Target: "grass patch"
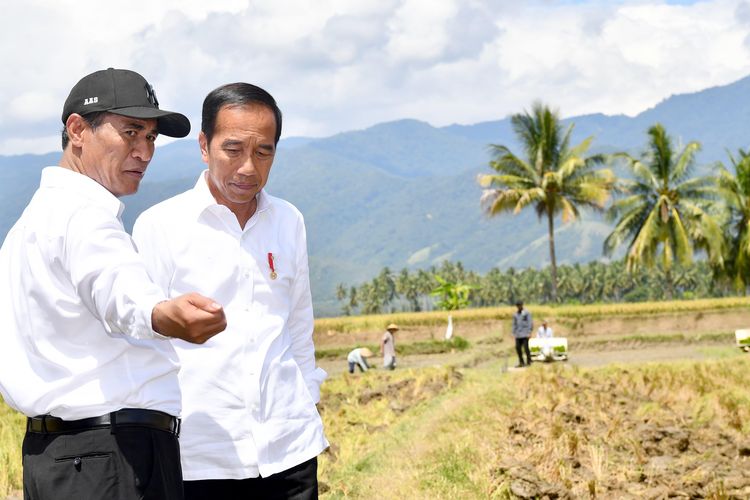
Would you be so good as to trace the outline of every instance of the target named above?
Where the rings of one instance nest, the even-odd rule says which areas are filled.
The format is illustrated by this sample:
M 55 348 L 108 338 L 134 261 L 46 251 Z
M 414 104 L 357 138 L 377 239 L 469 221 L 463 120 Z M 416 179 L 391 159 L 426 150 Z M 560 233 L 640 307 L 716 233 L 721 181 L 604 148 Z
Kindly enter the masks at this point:
M 4 498 L 11 492 L 22 488 L 21 446 L 25 430 L 25 417 L 9 407 L 0 399 L 0 498 Z
M 463 351 L 470 347 L 469 341 L 459 336 L 454 336 L 449 341 L 439 340 L 419 341 L 410 343 L 400 342 L 396 345 L 396 351 L 397 355 L 415 355 L 438 354 L 447 353 L 455 351 Z M 316 359 L 338 359 L 346 357 L 352 348 L 350 347 L 341 347 L 316 349 Z M 369 348 L 373 353 L 377 353 L 380 345 L 372 344 L 358 346 Z
M 646 345 L 671 344 L 698 344 L 713 343 L 727 345 L 735 345 L 732 341 L 734 333 L 729 332 L 711 332 L 695 334 L 675 333 L 666 334 L 660 333 L 645 333 L 620 336 L 613 338 L 576 338 L 568 339 L 570 349 L 599 349 L 615 347 L 638 347 Z M 740 350 L 736 348 L 732 349 L 741 355 Z
M 370 498 L 381 494 L 385 486 L 392 498 L 420 499 L 550 497 L 590 498 L 593 490 L 598 498 L 647 497 L 678 488 L 695 497 L 709 497 L 721 490 L 727 498 L 744 496 L 743 468 L 737 465 L 738 446 L 750 440 L 750 400 L 746 388 L 746 374 L 750 366 L 750 357 L 706 361 L 605 367 L 588 370 L 560 364 L 536 366 L 502 376 L 494 363 L 464 372 L 460 386 L 421 400 L 417 405 L 391 414 L 393 405 L 370 409 L 369 419 L 392 417 L 384 427 L 373 428 L 366 442 L 340 426 L 340 419 L 325 422 L 341 449 L 353 438 L 366 447 L 369 467 L 365 472 L 326 462 L 320 479 L 332 486 L 322 498 Z M 369 380 L 370 391 L 386 380 Z M 339 485 L 353 485 L 345 492 Z M 441 377 L 433 370 L 431 377 Z
M 736 347 L 714 346 L 699 347 L 699 351 L 708 357 L 716 359 L 720 359 L 733 358 L 745 355 L 740 349 Z
M 477 459 L 476 453 L 467 447 L 454 444 L 438 450 L 431 454 L 427 460 L 423 477 L 420 483 L 420 489 L 427 492 L 436 491 L 444 492 L 448 497 L 459 493 L 475 490 L 471 476 Z M 474 495 L 479 495 L 481 491 L 474 491 Z

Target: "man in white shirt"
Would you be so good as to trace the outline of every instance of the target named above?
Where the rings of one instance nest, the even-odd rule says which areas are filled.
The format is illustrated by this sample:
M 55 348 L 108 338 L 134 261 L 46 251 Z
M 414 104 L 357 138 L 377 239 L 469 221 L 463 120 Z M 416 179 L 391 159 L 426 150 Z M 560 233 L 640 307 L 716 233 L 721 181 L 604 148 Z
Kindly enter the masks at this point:
M 225 328 L 224 310 L 211 299 L 192 293 L 169 300 L 150 278 L 119 218 L 123 207 L 117 197 L 135 193 L 154 152 L 154 141 L 159 133 L 175 137 L 187 136 L 191 126 L 184 115 L 159 109 L 153 89 L 142 76 L 132 71 L 109 69 L 87 75 L 74 86 L 63 108 L 63 153 L 58 166 L 43 169 L 40 186 L 0 248 L 0 392 L 6 403 L 28 416 L 23 448 L 24 498 L 36 499 L 104 498 L 109 499 L 182 499 L 178 441 L 180 404 L 177 356 L 167 336 L 201 343 Z
M 541 326 L 538 329 L 536 333 L 536 338 L 545 340 L 538 341 L 540 351 L 544 360 L 551 361 L 553 358 L 554 351 L 550 340 L 553 336 L 553 330 L 548 325 L 548 321 L 544 319 Z
M 538 329 L 536 335 L 537 338 L 553 338 L 553 331 L 548 325 L 548 320 L 544 319 L 541 326 Z
M 348 373 L 353 374 L 357 365 L 362 373 L 366 372 L 370 367 L 366 360 L 374 355 L 369 348 L 356 348 L 349 352 L 347 357 L 348 367 Z
M 273 97 L 261 88 L 243 82 L 215 88 L 204 100 L 199 146 L 208 168 L 197 180 L 194 188 L 148 209 L 136 221 L 133 236 L 152 276 L 171 297 L 194 289 L 218 299 L 225 306 L 228 331 L 200 346 L 174 341 L 182 366 L 180 374 L 184 413 L 181 447 L 186 499 L 223 498 L 317 498 L 317 456 L 328 446 L 316 405 L 326 373 L 316 366 L 313 341 L 313 317 L 304 221 L 299 211 L 286 201 L 271 196 L 263 189 L 269 176 L 281 130 L 281 113 Z

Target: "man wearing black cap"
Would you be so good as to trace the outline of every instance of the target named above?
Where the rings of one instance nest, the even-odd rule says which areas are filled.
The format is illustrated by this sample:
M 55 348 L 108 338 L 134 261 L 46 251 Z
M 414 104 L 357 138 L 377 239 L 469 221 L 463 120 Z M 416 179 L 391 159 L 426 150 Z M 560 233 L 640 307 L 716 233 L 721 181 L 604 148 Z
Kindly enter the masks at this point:
M 154 152 L 154 141 L 159 133 L 182 138 L 191 130 L 188 119 L 180 114 L 160 109 L 152 87 L 135 71 L 109 69 L 86 75 L 71 91 L 63 109 L 63 154 L 58 166 L 44 168 L 37 192 L 7 236 L 0 253 L 0 391 L 6 403 L 28 416 L 23 448 L 24 496 L 31 499 L 179 499 L 183 498 L 178 440 L 180 404 L 177 356 L 167 337 L 174 337 L 200 344 L 226 327 L 223 308 L 210 299 L 193 292 L 169 300 L 151 280 L 121 222 L 122 203 L 116 197 L 135 193 Z

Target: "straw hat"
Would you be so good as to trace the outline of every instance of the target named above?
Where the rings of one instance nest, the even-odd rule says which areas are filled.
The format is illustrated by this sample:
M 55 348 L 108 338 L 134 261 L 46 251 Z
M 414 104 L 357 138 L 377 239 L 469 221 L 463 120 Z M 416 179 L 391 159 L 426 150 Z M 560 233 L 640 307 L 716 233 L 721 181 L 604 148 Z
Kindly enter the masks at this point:
M 372 352 L 370 349 L 365 347 L 360 349 L 360 354 L 365 358 L 373 357 L 373 353 Z
M 392 323 L 386 327 L 386 330 L 391 331 L 395 331 L 399 330 L 399 328 L 396 324 Z

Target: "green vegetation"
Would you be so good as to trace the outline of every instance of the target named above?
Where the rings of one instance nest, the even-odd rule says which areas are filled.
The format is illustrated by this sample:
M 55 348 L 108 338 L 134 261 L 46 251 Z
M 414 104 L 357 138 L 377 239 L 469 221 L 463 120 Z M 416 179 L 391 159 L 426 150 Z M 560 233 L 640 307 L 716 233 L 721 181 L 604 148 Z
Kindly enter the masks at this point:
M 738 159 L 729 154 L 735 174 L 730 173 L 723 165 L 719 165 L 717 180 L 719 192 L 726 205 L 727 209 L 725 228 L 725 240 L 727 244 L 727 257 L 724 275 L 733 283 L 736 290 L 742 294 L 746 294 L 749 283 L 750 269 L 750 152 L 740 149 Z
M 618 156 L 625 159 L 633 179 L 619 179 L 619 190 L 624 196 L 613 203 L 607 217 L 616 223 L 614 230 L 604 242 L 605 255 L 611 255 L 616 248 L 628 241 L 626 268 L 631 271 L 641 266 L 654 268 L 658 256 L 662 267 L 667 300 L 674 297 L 674 280 L 671 271 L 676 261 L 686 267 L 692 260 L 695 249 L 704 250 L 714 268 L 723 268 L 723 238 L 716 214 L 711 212 L 717 192 L 715 179 L 711 177 L 694 177 L 690 175 L 696 153 L 700 148 L 700 143 L 693 141 L 687 144 L 679 154 L 674 151 L 670 139 L 662 125 L 656 124 L 648 130 L 650 138 L 648 151 L 638 160 L 624 153 Z
M 605 155 L 585 156 L 594 138 L 590 137 L 572 148 L 569 141 L 573 130 L 573 123 L 563 132 L 558 113 L 540 103 L 534 103 L 531 113 L 516 114 L 511 117 L 512 127 L 522 146 L 526 159 L 521 158 L 504 145 L 491 145 L 496 159 L 488 164 L 497 174 L 479 175 L 479 184 L 485 189 L 481 202 L 488 214 L 493 215 L 505 212 L 518 213 L 528 206 L 533 206 L 539 218 L 547 218 L 551 271 L 551 301 L 557 302 L 557 269 L 554 232 L 555 217 L 561 214 L 563 222 L 571 222 L 579 217 L 579 209 L 585 207 L 601 211 L 608 199 L 615 179 L 614 174 L 608 169 L 594 169 L 606 161 Z
M 11 491 L 21 489 L 22 484 L 21 446 L 25 430 L 25 417 L 6 406 L 0 398 L 0 498 L 4 498 Z
M 496 268 L 483 275 L 464 269 L 463 264 L 447 262 L 438 267 L 412 272 L 404 269 L 396 276 L 387 267 L 372 280 L 357 287 L 339 286 L 343 315 L 393 313 L 397 311 L 429 311 L 434 308 L 431 294 L 441 279 L 453 283 L 462 283 L 471 287 L 468 294 L 469 307 L 475 308 L 513 304 L 518 298 L 527 303 L 543 304 L 556 303 L 551 300 L 551 274 L 549 268 L 540 269 L 530 268 L 519 270 L 511 268 L 503 272 Z M 659 266 L 652 269 L 642 268 L 628 272 L 623 260 L 609 263 L 595 262 L 587 264 L 563 265 L 559 267 L 558 304 L 583 304 L 658 301 L 666 299 L 665 270 Z M 736 295 L 730 283 L 717 280 L 708 262 L 699 261 L 685 266 L 677 265 L 670 270 L 675 299 L 698 299 Z M 389 289 L 387 296 L 376 291 Z
M 436 304 L 439 309 L 451 311 L 466 308 L 469 304 L 469 295 L 473 287 L 462 283 L 451 283 L 437 275 L 433 277 L 438 281 L 439 285 L 429 293 L 440 298 Z
M 579 303 L 713 297 L 747 293 L 750 268 L 750 153 L 740 149 L 738 160 L 730 154 L 734 173 L 720 165 L 718 176 L 693 176 L 695 156 L 702 146 L 693 140 L 678 152 L 663 126 L 657 123 L 648 129 L 648 149 L 638 158 L 626 153 L 586 156 L 592 137 L 573 147 L 569 145 L 573 124 L 563 133 L 558 115 L 537 102 L 530 113 L 513 115 L 510 122 L 523 147 L 526 160 L 515 154 L 505 145 L 491 145 L 496 157 L 489 165 L 497 173 L 480 175 L 478 181 L 485 189 L 481 204 L 490 215 L 506 212 L 518 213 L 532 205 L 538 216 L 547 218 L 550 259 L 549 268 L 500 271 L 494 267 L 484 277 L 464 269 L 462 264 L 444 261 L 440 266 L 411 272 L 404 268 L 396 275 L 387 267 L 369 282 L 356 286 L 338 284 L 337 293 L 344 315 L 424 310 L 459 307 L 446 299 L 445 289 L 436 305 L 430 298 L 430 292 L 449 283 L 460 284 L 470 290 L 462 302 L 469 306 L 478 307 L 523 301 L 541 303 Z M 626 246 L 624 262 L 577 264 L 558 268 L 555 252 L 555 218 L 561 214 L 563 223 L 579 218 L 579 208 L 602 210 L 611 193 L 617 194 L 606 215 L 616 225 L 602 245 L 605 257 Z M 617 179 L 610 169 L 594 169 L 605 162 L 623 162 L 629 176 Z M 707 259 L 693 263 L 696 254 Z

